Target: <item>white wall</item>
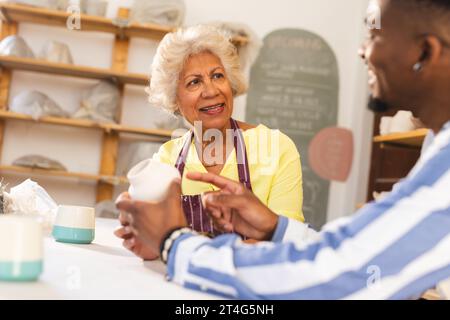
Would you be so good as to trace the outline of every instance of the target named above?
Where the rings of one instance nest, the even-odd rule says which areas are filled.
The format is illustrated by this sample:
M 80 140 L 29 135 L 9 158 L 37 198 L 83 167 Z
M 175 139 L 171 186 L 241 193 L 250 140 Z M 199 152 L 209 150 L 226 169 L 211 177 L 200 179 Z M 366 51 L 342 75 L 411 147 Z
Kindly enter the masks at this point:
M 355 138 L 355 150 L 354 165 L 348 183 L 333 183 L 330 195 L 329 218 L 332 219 L 353 212 L 356 203 L 364 201 L 367 188 L 367 179 L 370 157 L 370 142 L 372 117 L 365 108 L 367 82 L 363 65 L 357 57 L 356 52 L 364 33 L 363 18 L 367 1 L 355 0 L 338 1 L 330 0 L 244 0 L 185 0 L 187 6 L 186 25 L 218 20 L 245 23 L 249 25 L 261 38 L 276 29 L 285 28 L 303 28 L 319 34 L 328 42 L 335 52 L 338 60 L 340 73 L 339 125 L 353 130 Z M 95 173 L 98 169 L 100 140 L 99 133 L 75 129 L 59 130 L 48 127 L 43 128 L 39 125 L 28 126 L 12 123 L 8 125 L 2 163 L 8 163 L 19 154 L 42 151 L 63 162 L 72 170 Z M 39 50 L 48 38 L 63 40 L 70 45 L 76 63 L 107 68 L 111 61 L 112 36 L 103 34 L 91 33 L 77 33 L 67 30 L 34 25 L 23 25 L 19 30 L 35 51 Z M 94 82 L 89 81 L 21 72 L 15 72 L 12 89 L 13 95 L 30 86 L 48 93 L 68 110 L 76 108 L 80 91 Z M 151 127 L 164 115 L 148 108 L 142 87 L 132 87 L 127 90 L 125 101 L 124 123 Z M 44 184 L 57 201 L 76 204 L 92 205 L 95 199 L 95 186 L 82 183 L 62 183 L 58 181 Z M 131 44 L 129 71 L 144 73 L 148 72 L 157 43 L 145 40 L 134 39 Z M 110 1 L 108 16 L 113 16 L 118 6 L 128 6 L 133 1 Z M 245 114 L 245 96 L 236 101 L 236 117 L 242 119 Z M 67 151 L 69 145 L 74 147 Z

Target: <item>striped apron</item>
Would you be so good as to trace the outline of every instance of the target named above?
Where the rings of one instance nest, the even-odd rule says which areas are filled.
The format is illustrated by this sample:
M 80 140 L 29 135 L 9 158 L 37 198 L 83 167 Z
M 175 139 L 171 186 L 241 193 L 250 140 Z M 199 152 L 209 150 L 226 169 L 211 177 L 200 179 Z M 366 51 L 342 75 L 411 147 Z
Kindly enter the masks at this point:
M 190 195 L 182 196 L 182 206 L 189 226 L 194 230 L 198 232 L 210 234 L 215 236 L 221 234 L 221 232 L 214 228 L 213 224 L 202 204 L 201 198 L 201 194 L 199 195 Z M 234 119 L 230 119 L 231 125 L 233 132 L 233 140 L 235 152 L 236 152 L 239 180 L 244 186 L 250 190 L 252 190 L 250 178 L 250 174 L 244 139 L 242 133 L 237 123 Z M 181 178 L 184 172 L 186 159 L 188 154 L 189 148 L 194 138 L 194 134 L 192 131 L 190 138 L 187 138 L 179 155 L 175 166 L 179 171 Z

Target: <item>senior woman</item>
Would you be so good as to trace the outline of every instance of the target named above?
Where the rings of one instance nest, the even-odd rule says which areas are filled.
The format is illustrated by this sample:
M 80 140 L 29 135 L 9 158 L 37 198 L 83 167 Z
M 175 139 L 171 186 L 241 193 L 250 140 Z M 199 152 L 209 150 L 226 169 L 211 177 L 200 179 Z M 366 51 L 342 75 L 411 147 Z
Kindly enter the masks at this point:
M 277 214 L 304 221 L 302 210 L 302 180 L 300 156 L 295 145 L 290 138 L 276 130 L 272 130 L 261 124 L 257 126 L 234 120 L 232 116 L 234 104 L 234 97 L 245 93 L 247 88 L 240 67 L 237 51 L 229 36 L 222 31 L 213 27 L 204 25 L 182 29 L 166 35 L 160 44 L 152 65 L 151 82 L 148 89 L 150 104 L 163 108 L 171 113 L 181 114 L 194 128 L 183 136 L 165 143 L 152 159 L 177 167 L 182 178 L 182 206 L 187 220 L 191 227 L 197 231 L 213 234 L 218 234 L 202 205 L 201 198 L 202 193 L 218 191 L 214 185 L 183 178 L 187 172 L 211 172 L 242 183 L 249 189 L 267 206 Z M 116 235 L 125 239 L 124 246 L 145 258 L 140 246 L 129 234 L 127 227 L 117 230 Z M 127 225 L 126 218 L 122 216 L 122 224 Z

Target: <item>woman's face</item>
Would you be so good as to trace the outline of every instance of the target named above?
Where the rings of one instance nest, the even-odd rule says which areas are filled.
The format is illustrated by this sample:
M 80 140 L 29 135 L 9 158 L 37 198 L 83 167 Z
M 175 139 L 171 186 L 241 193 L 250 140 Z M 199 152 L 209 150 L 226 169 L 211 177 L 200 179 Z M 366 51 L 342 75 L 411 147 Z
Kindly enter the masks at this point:
M 233 110 L 233 98 L 232 89 L 220 59 L 212 53 L 205 52 L 189 56 L 181 73 L 177 90 L 177 102 L 181 113 L 192 125 L 196 121 L 201 121 L 203 129 L 223 129 L 229 127 L 229 123 Z

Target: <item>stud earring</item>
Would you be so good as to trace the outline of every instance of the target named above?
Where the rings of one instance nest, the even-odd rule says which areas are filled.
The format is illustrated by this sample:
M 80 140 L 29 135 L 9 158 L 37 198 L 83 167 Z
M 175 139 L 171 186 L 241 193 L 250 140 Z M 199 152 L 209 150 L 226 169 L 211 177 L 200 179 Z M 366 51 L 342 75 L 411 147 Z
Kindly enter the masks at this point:
M 420 73 L 418 72 L 422 71 L 423 67 L 423 64 L 421 62 L 417 62 L 413 67 L 413 71 L 417 73 Z

